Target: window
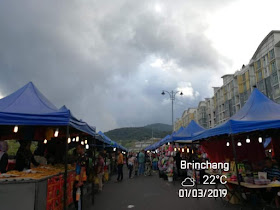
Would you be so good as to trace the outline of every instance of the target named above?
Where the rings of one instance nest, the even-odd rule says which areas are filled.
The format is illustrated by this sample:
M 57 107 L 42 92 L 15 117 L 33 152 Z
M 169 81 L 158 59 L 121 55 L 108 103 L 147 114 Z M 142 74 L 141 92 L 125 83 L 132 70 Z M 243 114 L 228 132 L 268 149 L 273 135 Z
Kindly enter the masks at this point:
M 243 86 L 243 90 L 246 91 L 246 83 L 244 81 Z
M 273 60 L 275 58 L 274 49 L 273 49 L 269 52 L 270 56 L 270 60 Z
M 246 78 L 244 73 L 242 76 L 243 82 L 246 81 Z
M 264 55 L 263 60 L 263 66 L 266 66 L 266 57 Z
M 275 98 L 280 96 L 280 92 L 279 85 L 278 85 L 274 87 L 274 96 Z
M 260 69 L 261 67 L 261 63 L 259 59 L 257 62 L 257 69 Z
M 272 73 L 273 71 L 274 73 L 277 69 L 276 68 L 276 64 L 274 60 L 271 64 Z
M 264 82 L 262 81 L 258 83 L 258 89 L 261 91 L 265 90 L 264 89 Z
M 258 71 L 257 75 L 258 73 L 258 81 L 262 80 L 262 71 Z
M 272 85 L 274 85 L 278 83 L 278 76 L 276 71 L 275 73 L 273 73 L 271 77 L 271 81 Z

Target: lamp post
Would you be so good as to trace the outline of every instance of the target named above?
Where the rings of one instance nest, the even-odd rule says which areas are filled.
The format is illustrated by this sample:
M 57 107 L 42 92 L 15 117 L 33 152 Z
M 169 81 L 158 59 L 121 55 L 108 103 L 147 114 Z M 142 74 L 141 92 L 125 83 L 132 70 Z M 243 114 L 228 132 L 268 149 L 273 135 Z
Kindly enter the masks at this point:
M 172 90 L 171 92 L 163 90 L 161 94 L 164 95 L 167 93 L 169 94 L 170 98 L 170 99 L 172 102 L 172 128 L 174 131 L 174 121 L 173 123 L 174 119 L 173 121 L 174 116 L 174 112 L 173 103 L 174 103 L 176 94 L 180 92 L 181 97 L 183 94 L 182 92 L 178 91 L 174 91 Z

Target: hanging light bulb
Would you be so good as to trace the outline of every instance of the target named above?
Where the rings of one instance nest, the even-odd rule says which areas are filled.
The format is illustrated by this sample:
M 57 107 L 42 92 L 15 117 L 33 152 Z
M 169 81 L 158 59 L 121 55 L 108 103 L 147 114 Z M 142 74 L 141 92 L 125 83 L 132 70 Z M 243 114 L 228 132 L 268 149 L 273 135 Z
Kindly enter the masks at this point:
M 74 137 L 72 140 L 74 143 L 76 141 Z
M 15 132 L 13 133 L 17 133 L 18 131 L 18 126 L 15 126 L 13 131 Z
M 47 144 L 47 139 L 45 139 L 44 142 L 44 144 Z
M 184 148 L 182 148 L 182 152 L 184 152 Z
M 192 154 L 194 154 L 194 150 L 192 150 Z
M 259 137 L 258 139 L 259 143 L 262 143 L 262 137 Z
M 89 150 L 89 145 L 88 144 L 85 146 L 87 150 L 88 148 Z
M 55 131 L 54 136 L 54 137 L 58 137 L 59 131 L 58 127 Z
M 190 151 L 188 147 L 187 149 L 187 153 L 191 152 Z
M 269 153 L 273 152 L 271 151 L 273 150 L 269 149 Z
M 113 148 L 113 151 L 116 151 L 116 148 Z
M 79 136 L 76 137 L 76 142 L 79 142 Z
M 126 152 L 123 152 L 123 154 L 126 154 Z
M 147 152 L 148 153 L 150 153 L 149 149 Z
M 168 142 L 168 145 L 170 145 L 170 142 Z
M 242 146 L 242 143 L 239 141 L 237 144 L 237 146 Z
M 175 147 L 174 149 L 175 153 L 177 150 Z
M 81 145 L 84 145 L 84 141 L 81 141 Z
M 68 138 L 68 144 L 71 143 L 71 138 Z
M 228 143 L 227 141 L 226 146 L 229 147 L 230 145 L 229 141 Z
M 246 143 L 250 143 L 249 135 L 248 137 L 247 135 Z
M 87 138 L 84 142 L 86 145 L 88 142 Z

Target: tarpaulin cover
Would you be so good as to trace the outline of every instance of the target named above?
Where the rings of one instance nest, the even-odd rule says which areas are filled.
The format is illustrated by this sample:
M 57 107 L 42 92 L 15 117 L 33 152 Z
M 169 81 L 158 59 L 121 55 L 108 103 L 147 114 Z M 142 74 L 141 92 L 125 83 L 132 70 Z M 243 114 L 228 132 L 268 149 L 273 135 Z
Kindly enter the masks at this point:
M 199 125 L 193 120 L 192 120 L 186 128 L 183 128 L 183 130 L 179 131 L 175 134 L 172 137 L 173 142 L 174 140 L 192 140 L 192 138 L 194 134 L 205 130 L 204 128 Z
M 69 125 L 77 129 L 92 135 L 95 135 L 95 130 L 86 123 L 75 119 L 68 108 L 64 107 L 60 109 L 56 108 L 34 85 L 32 82 L 31 82 L 26 85 L 13 93 L 1 99 L 0 100 L 0 125 L 33 125 L 56 126 L 63 126 Z
M 245 105 L 234 115 L 230 119 L 224 123 L 211 129 L 206 130 L 199 133 L 194 136 L 194 140 L 197 140 L 211 137 L 226 134 L 235 134 L 245 132 L 250 132 L 258 130 L 263 130 L 267 129 L 280 128 L 280 105 L 274 102 L 268 98 L 256 88 L 255 88 L 249 98 Z

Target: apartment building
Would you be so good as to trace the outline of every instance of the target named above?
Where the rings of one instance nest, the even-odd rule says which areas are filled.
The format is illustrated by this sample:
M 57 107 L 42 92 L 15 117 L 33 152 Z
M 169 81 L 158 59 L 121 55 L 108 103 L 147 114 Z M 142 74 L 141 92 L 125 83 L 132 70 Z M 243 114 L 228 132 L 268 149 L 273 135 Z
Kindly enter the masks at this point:
M 260 44 L 257 49 L 250 61 L 250 66 L 254 69 L 256 84 L 257 88 L 265 94 L 271 99 L 280 104 L 279 74 L 280 66 L 280 31 L 271 31 L 264 39 Z
M 198 125 L 199 123 L 202 127 L 207 128 L 207 114 L 206 112 L 207 108 L 206 104 L 207 105 L 206 101 L 200 101 L 197 109 L 197 115 L 196 113 L 197 119 Z
M 206 114 L 207 128 L 211 128 L 215 126 L 215 119 L 216 121 L 215 117 L 214 102 L 214 97 L 210 98 L 205 98 L 206 106 Z
M 260 44 L 250 61 L 248 65 L 243 65 L 241 69 L 232 74 L 227 74 L 221 77 L 223 80 L 223 85 L 220 87 L 213 87 L 214 95 L 212 98 L 207 98 L 199 103 L 197 108 L 192 108 L 192 118 L 202 126 L 206 128 L 211 128 L 226 121 L 239 110 L 247 101 L 254 87 L 256 87 L 271 99 L 280 104 L 280 84 L 279 80 L 280 68 L 280 31 L 271 31 Z M 184 127 L 188 125 L 190 121 L 189 109 L 184 111 L 181 119 L 181 123 Z

